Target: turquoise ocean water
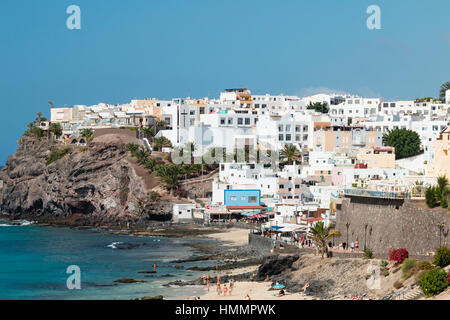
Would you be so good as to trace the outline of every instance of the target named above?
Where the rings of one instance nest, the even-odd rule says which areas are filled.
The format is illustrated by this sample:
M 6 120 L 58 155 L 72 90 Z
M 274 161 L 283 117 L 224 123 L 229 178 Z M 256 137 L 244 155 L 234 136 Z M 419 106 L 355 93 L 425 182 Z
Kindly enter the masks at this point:
M 163 287 L 162 285 L 170 281 L 195 279 L 203 274 L 185 269 L 200 263 L 183 263 L 184 269 L 176 269 L 174 264 L 169 261 L 191 257 L 194 251 L 183 244 L 191 242 L 212 241 L 205 239 L 180 239 L 157 237 L 141 237 L 126 235 L 115 235 L 96 229 L 83 230 L 26 224 L 13 227 L 0 219 L 0 299 L 132 299 L 147 296 L 162 295 L 168 299 L 182 299 L 199 295 L 205 292 L 203 288 L 197 286 L 179 287 Z M 66 283 L 67 279 L 70 275 L 65 272 L 70 265 L 78 265 L 81 271 L 81 290 L 68 290 Z M 122 278 L 130 278 L 148 281 L 146 283 L 124 284 L 115 284 L 113 281 Z M 138 271 L 152 270 L 154 262 L 158 266 L 157 273 L 151 277 L 146 277 Z M 122 250 L 115 248 L 118 243 L 127 244 L 142 244 L 137 248 Z M 175 275 L 173 277 L 163 276 L 167 274 Z

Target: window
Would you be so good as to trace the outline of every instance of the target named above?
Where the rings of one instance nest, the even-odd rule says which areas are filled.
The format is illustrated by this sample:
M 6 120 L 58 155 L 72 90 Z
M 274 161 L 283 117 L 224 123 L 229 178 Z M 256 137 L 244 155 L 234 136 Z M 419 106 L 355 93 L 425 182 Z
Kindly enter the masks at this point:
M 250 125 L 250 118 L 245 118 L 245 123 L 246 125 Z
M 246 197 L 245 196 L 241 196 L 241 201 L 245 201 L 246 199 Z
M 236 201 L 237 200 L 236 196 L 231 196 L 230 199 L 232 201 Z
M 225 118 L 221 118 L 220 120 L 220 124 L 223 125 L 225 124 Z
M 249 196 L 248 198 L 248 202 L 251 203 L 256 203 L 257 201 L 257 197 L 255 196 Z
M 284 135 L 283 134 L 279 134 L 279 141 L 283 141 L 284 139 Z
M 285 130 L 286 131 L 290 131 L 291 130 L 291 126 L 290 125 L 286 125 Z
M 243 118 L 238 118 L 238 125 L 242 125 L 243 123 Z
M 278 127 L 278 131 L 281 132 L 283 131 L 283 125 L 279 125 Z
M 233 118 L 228 118 L 228 125 L 232 125 L 233 123 Z
M 291 141 L 291 134 L 286 134 L 286 141 Z

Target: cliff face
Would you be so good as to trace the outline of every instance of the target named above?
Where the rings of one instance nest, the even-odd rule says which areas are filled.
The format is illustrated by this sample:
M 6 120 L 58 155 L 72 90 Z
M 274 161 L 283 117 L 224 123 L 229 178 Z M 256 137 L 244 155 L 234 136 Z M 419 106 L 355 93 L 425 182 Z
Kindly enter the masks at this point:
M 135 141 L 127 135 L 109 134 L 94 139 L 88 147 L 74 148 L 68 155 L 46 166 L 51 149 L 58 145 L 48 140 L 38 141 L 27 137 L 20 145 L 15 154 L 9 157 L 5 166 L 0 172 L 0 212 L 14 218 L 34 219 L 44 222 L 55 222 L 78 225 L 103 225 L 125 223 L 144 223 L 154 220 L 167 220 L 171 217 L 172 203 L 168 202 L 149 203 L 144 180 L 136 174 L 125 150 L 126 143 Z

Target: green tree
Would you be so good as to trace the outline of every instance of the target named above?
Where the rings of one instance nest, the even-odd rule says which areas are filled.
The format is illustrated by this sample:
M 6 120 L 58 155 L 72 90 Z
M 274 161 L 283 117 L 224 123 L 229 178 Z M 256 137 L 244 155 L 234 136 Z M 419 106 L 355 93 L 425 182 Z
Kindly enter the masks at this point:
M 449 90 L 450 88 L 450 81 L 448 81 L 441 85 L 440 90 L 440 99 L 443 101 L 445 101 L 445 96 L 446 90 Z
M 431 208 L 438 206 L 438 200 L 436 196 L 437 192 L 437 188 L 435 187 L 427 187 L 425 193 L 425 201 L 428 207 Z
M 313 103 L 311 101 L 307 107 L 307 109 L 312 109 L 316 111 L 316 112 L 327 113 L 329 112 L 329 108 L 327 103 L 325 102 L 317 102 Z
M 321 252 L 322 258 L 328 253 L 328 245 L 327 240 L 333 236 L 340 236 L 340 232 L 333 230 L 334 227 L 331 225 L 326 227 L 323 221 L 318 221 L 311 227 L 309 232 L 309 236 L 314 242 Z
M 383 143 L 387 146 L 391 146 L 395 148 L 396 159 L 408 158 L 416 155 L 420 153 L 421 140 L 417 132 L 411 130 L 403 129 L 395 129 L 393 130 L 389 130 L 383 137 Z
M 51 123 L 49 127 L 49 132 L 50 132 L 58 138 L 62 135 L 63 131 L 61 126 L 60 123 Z
M 83 129 L 81 132 L 81 136 L 85 138 L 88 142 L 92 140 L 93 138 L 93 130 L 91 129 Z
M 448 206 L 447 196 L 449 192 L 448 187 L 448 181 L 446 177 L 444 176 L 439 176 L 437 180 L 436 197 L 440 202 L 441 207 L 443 208 L 447 208 Z
M 294 145 L 285 145 L 283 149 L 280 153 L 280 156 L 283 160 L 288 162 L 288 164 L 293 164 L 294 161 L 298 161 L 300 154 L 300 153 L 296 146 Z

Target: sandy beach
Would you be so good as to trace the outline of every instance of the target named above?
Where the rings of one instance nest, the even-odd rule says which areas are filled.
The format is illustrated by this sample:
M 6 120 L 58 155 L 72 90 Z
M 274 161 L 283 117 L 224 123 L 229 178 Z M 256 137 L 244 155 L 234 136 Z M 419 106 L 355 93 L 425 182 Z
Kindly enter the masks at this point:
M 215 239 L 222 242 L 226 245 L 237 246 L 247 245 L 248 243 L 248 236 L 250 231 L 249 229 L 231 228 L 232 229 L 227 229 L 226 232 L 213 233 L 206 236 Z
M 210 292 L 202 296 L 200 300 L 245 300 L 245 296 L 248 294 L 252 300 L 311 300 L 311 298 L 301 293 L 292 293 L 286 292 L 285 296 L 278 297 L 273 294 L 278 294 L 279 290 L 274 290 L 268 291 L 271 286 L 271 282 L 236 282 L 231 297 L 227 291 L 227 296 L 217 294 L 217 289 L 215 285 L 211 285 Z

